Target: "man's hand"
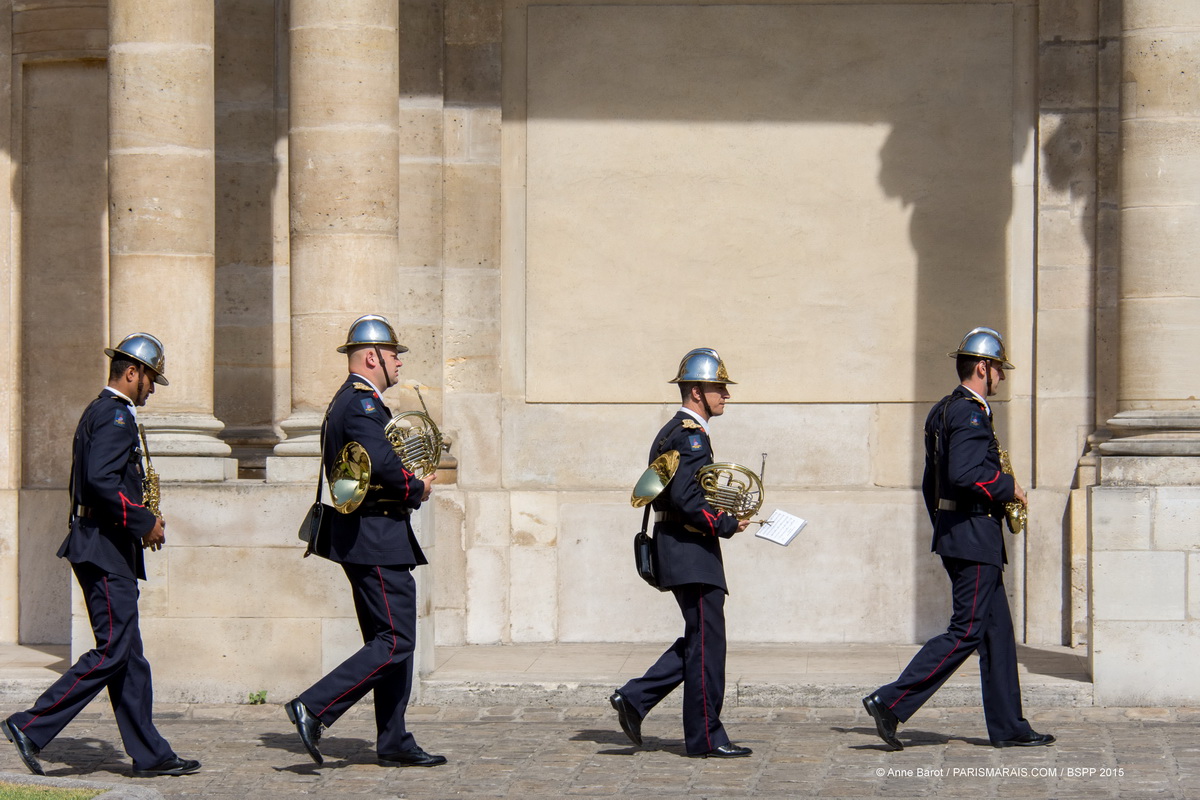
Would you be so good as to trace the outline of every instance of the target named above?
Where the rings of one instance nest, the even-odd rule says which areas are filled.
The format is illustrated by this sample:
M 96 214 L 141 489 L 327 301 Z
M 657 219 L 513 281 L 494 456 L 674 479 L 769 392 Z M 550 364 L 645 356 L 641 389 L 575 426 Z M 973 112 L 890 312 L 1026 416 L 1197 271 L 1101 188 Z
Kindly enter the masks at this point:
M 436 472 L 422 479 L 425 487 L 421 502 L 424 502 L 428 500 L 431 494 L 433 482 L 436 480 Z
M 1014 500 L 1015 500 L 1023 505 L 1028 506 L 1028 500 L 1025 492 L 1019 484 L 1014 481 Z
M 742 532 L 751 524 L 751 520 L 740 520 L 737 527 L 737 532 Z
M 157 518 L 154 528 L 142 538 L 142 548 L 154 551 L 160 550 L 165 542 L 165 522 L 163 518 Z

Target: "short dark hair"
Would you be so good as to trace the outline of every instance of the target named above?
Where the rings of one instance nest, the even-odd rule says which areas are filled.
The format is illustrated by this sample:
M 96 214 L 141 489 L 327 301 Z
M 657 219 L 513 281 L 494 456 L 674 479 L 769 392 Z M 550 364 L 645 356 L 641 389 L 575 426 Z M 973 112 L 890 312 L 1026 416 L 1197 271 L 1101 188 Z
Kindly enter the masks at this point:
M 681 398 L 681 402 L 686 402 L 690 396 L 691 387 L 699 385 L 698 383 L 685 381 L 678 384 Z
M 115 357 L 110 361 L 109 378 L 110 381 L 121 377 L 129 367 L 137 368 L 143 366 L 141 363 L 130 359 L 119 357 Z
M 974 371 L 976 364 L 980 362 L 987 362 L 989 359 L 971 355 L 960 354 L 956 358 L 956 370 L 960 381 L 964 381 L 968 379 Z

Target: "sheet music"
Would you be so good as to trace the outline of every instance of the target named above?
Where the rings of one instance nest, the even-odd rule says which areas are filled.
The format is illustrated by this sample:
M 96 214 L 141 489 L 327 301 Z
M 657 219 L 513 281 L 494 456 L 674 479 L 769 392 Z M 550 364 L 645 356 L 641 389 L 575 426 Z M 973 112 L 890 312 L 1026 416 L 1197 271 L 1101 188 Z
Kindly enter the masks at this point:
M 766 539 L 782 546 L 787 546 L 806 525 L 807 521 L 783 511 L 776 509 L 766 521 L 755 533 L 757 537 Z

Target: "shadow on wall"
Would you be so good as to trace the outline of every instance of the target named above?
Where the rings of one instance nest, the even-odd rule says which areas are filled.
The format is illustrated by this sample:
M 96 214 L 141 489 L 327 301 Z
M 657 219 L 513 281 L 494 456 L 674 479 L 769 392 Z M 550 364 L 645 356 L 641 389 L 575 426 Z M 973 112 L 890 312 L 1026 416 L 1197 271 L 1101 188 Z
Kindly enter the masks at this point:
M 1010 273 L 1034 268 L 1008 247 L 1014 197 L 1013 165 L 1024 162 L 1027 131 L 1020 131 L 1014 80 L 1015 18 L 1011 4 L 530 8 L 528 12 L 527 108 L 527 331 L 527 390 L 534 401 L 572 402 L 572 382 L 596 390 L 582 370 L 625 377 L 614 393 L 659 385 L 627 357 L 654 347 L 681 353 L 702 325 L 707 339 L 738 365 L 739 400 L 778 403 L 908 403 L 919 426 L 924 408 L 958 383 L 948 354 L 968 328 L 982 324 L 1008 329 Z M 922 632 L 944 622 L 944 613 L 921 599 L 925 585 L 943 593 L 940 575 L 918 570 L 915 626 Z M 916 553 L 928 551 L 928 525 L 922 513 L 916 533 Z M 605 321 L 615 307 L 631 322 L 616 330 Z M 588 292 L 571 291 L 578 275 L 588 275 Z

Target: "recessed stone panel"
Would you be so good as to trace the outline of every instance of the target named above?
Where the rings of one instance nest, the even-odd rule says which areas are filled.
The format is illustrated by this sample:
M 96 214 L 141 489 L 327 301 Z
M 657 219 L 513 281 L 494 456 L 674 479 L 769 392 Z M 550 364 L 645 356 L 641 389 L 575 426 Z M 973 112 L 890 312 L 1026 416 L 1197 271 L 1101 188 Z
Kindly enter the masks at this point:
M 528 8 L 526 343 L 526 396 L 535 401 L 631 402 L 660 400 L 662 378 L 692 346 L 716 346 L 735 367 L 742 397 L 752 401 L 933 401 L 942 393 L 926 379 L 926 365 L 943 358 L 964 331 L 983 320 L 1004 328 L 1009 225 L 1013 207 L 1013 13 L 1010 5 L 801 5 L 738 6 L 540 6 Z

